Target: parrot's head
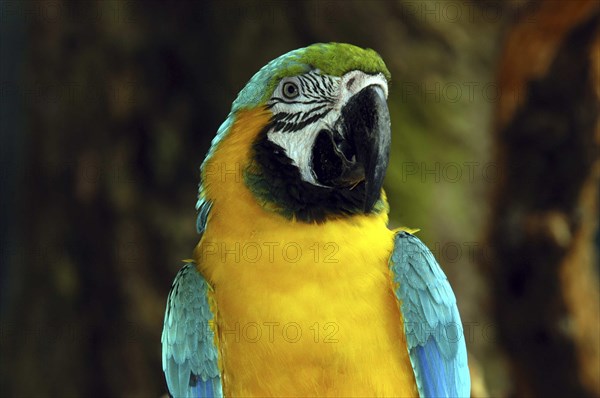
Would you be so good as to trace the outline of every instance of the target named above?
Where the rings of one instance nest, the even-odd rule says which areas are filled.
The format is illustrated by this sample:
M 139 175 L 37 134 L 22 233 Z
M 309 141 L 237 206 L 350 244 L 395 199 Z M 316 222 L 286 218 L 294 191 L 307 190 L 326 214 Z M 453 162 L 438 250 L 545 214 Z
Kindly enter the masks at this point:
M 386 104 L 390 74 L 381 58 L 375 51 L 346 44 L 316 44 L 290 52 L 270 62 L 254 75 L 235 100 L 229 117 L 214 140 L 208 159 L 224 145 L 238 145 L 238 151 L 248 151 L 241 167 L 243 182 L 261 206 L 289 218 L 309 222 L 316 222 L 359 214 L 378 214 L 386 208 L 382 194 L 382 186 L 388 162 L 391 135 L 389 110 Z M 232 135 L 230 143 L 226 143 L 228 135 Z

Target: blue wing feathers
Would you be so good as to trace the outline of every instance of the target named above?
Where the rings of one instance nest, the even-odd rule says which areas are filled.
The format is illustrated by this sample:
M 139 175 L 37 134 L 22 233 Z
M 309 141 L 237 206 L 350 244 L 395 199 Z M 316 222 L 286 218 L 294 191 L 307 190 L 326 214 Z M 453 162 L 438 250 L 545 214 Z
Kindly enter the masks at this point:
M 417 237 L 405 232 L 401 232 L 396 235 L 394 251 L 390 260 L 390 266 L 396 286 L 395 293 L 400 303 L 400 308 L 403 316 L 410 359 L 413 367 L 419 393 L 421 397 L 468 397 L 470 393 L 470 379 L 467 362 L 467 356 L 461 321 L 456 304 L 456 300 L 446 277 L 430 251 Z
M 444 362 L 434 340 L 431 337 L 424 346 L 418 346 L 413 349 L 413 355 L 417 360 L 422 371 L 422 384 L 425 395 L 429 397 L 437 397 L 456 396 L 457 392 L 448 390 L 453 387 L 454 382 L 449 383 L 445 378 L 436 376 L 444 373 L 445 369 L 438 367 Z
M 209 323 L 213 318 L 207 296 L 209 287 L 204 279 L 197 271 L 193 263 L 188 263 L 180 271 L 176 277 L 167 301 L 167 308 L 162 336 L 163 356 L 163 366 L 169 390 L 173 397 L 222 397 L 222 387 L 218 363 L 218 352 L 214 342 L 214 333 Z
M 207 381 L 196 380 L 196 385 L 191 387 L 192 397 L 213 397 L 222 396 L 222 394 L 218 395 L 221 389 L 220 384 L 216 385 L 217 384 L 215 380 L 205 380 Z

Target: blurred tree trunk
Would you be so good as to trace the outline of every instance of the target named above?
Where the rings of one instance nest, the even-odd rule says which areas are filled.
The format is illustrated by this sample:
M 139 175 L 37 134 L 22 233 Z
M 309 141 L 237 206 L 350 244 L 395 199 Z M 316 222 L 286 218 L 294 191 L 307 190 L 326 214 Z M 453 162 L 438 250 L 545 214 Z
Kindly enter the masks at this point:
M 160 334 L 167 291 L 182 258 L 188 257 L 195 244 L 194 207 L 198 166 L 225 110 L 206 100 L 222 78 L 204 81 L 203 75 L 219 76 L 216 63 L 207 63 L 195 43 L 212 29 L 210 6 L 202 2 L 186 2 L 186 8 L 166 6 L 160 2 L 84 1 L 22 2 L 7 2 L 3 19 L 16 14 L 26 22 L 28 39 L 22 80 L 11 79 L 12 88 L 25 105 L 27 131 L 13 131 L 27 140 L 24 158 L 16 163 L 22 168 L 18 187 L 19 201 L 10 211 L 18 219 L 18 241 L 2 268 L 11 278 L 2 297 L 8 297 L 10 305 L 3 306 L 0 335 L 1 395 L 15 397 L 90 397 L 157 396 L 167 390 L 161 368 Z
M 600 396 L 600 351 L 598 254 L 593 242 L 598 226 L 598 207 L 600 130 L 598 122 L 600 69 L 599 9 L 597 1 L 543 1 L 514 26 L 507 36 L 498 79 L 502 97 L 498 105 L 496 136 L 497 160 L 501 178 L 494 196 L 489 238 L 494 253 L 489 272 L 500 343 L 508 352 L 514 383 L 513 396 Z

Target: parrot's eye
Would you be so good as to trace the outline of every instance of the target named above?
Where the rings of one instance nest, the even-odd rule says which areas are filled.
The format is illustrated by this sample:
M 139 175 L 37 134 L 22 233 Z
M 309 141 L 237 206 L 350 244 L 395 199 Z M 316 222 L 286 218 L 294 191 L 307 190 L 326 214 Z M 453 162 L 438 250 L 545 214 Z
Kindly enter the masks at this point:
M 298 97 L 299 93 L 299 89 L 297 85 L 291 82 L 287 82 L 283 84 L 282 90 L 283 94 L 286 98 L 291 99 Z

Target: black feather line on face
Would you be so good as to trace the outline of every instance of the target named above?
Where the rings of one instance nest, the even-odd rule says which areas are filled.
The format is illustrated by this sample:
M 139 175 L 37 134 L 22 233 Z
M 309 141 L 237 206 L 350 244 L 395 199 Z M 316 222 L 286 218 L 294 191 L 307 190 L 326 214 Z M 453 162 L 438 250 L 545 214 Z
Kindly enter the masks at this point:
M 312 111 L 307 114 L 303 114 L 304 117 L 303 120 L 298 123 L 280 121 L 273 119 L 274 123 L 271 125 L 275 131 L 284 132 L 295 132 L 303 129 L 307 126 L 325 117 L 332 109 L 327 109 L 322 112 L 315 114 L 309 117 L 306 116 L 314 111 Z M 284 116 L 289 114 L 283 114 Z
M 253 155 L 253 164 L 245 170 L 245 181 L 247 186 L 261 202 L 269 204 L 285 217 L 290 219 L 294 218 L 301 221 L 321 223 L 329 219 L 339 218 L 364 213 L 363 206 L 365 195 L 365 186 L 364 181 L 351 188 L 333 188 L 317 186 L 302 180 L 300 170 L 295 166 L 282 147 L 267 139 L 267 132 L 274 126 L 270 122 L 259 135 L 252 147 Z M 382 211 L 383 206 L 377 206 L 372 212 L 377 213 Z

